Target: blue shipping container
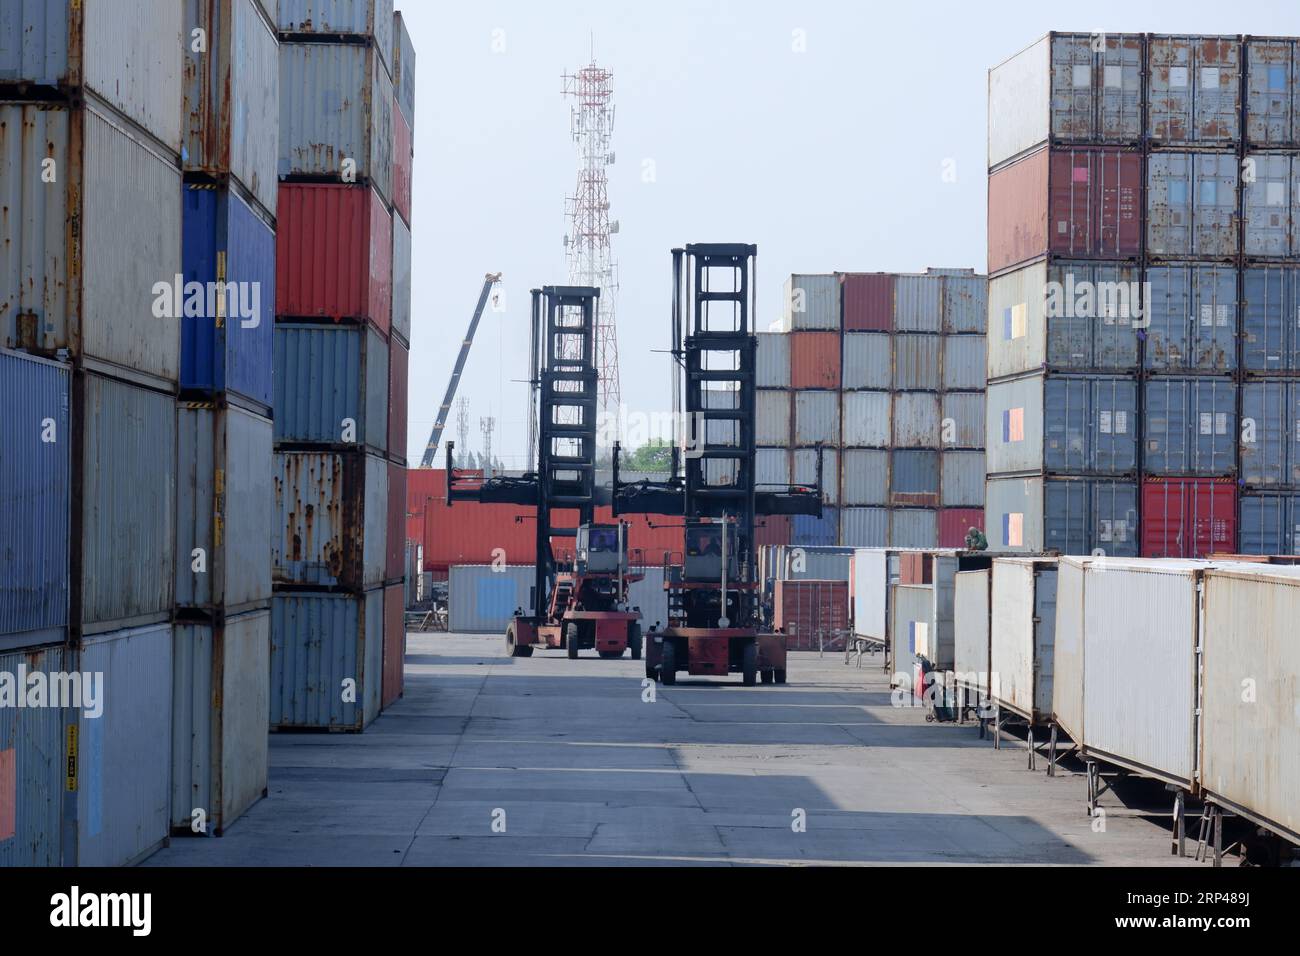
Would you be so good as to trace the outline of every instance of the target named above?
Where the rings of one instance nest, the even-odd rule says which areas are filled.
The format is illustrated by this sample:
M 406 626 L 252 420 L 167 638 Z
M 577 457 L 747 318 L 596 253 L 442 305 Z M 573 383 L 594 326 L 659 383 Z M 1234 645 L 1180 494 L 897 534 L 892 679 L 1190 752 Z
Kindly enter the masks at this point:
M 183 272 L 188 302 L 189 283 L 200 283 L 205 297 L 201 315 L 192 315 L 187 307 L 182 320 L 181 387 L 212 395 L 230 391 L 268 409 L 273 401 L 272 375 L 276 242 L 274 230 L 236 193 L 226 187 L 186 184 L 183 188 Z M 218 298 L 207 294 L 217 281 L 235 284 L 223 307 L 214 314 L 209 308 Z
M 1148 276 L 1151 287 L 1151 316 L 1147 332 L 1146 367 L 1155 370 L 1229 371 L 1236 368 L 1237 274 L 1234 267 L 1216 264 L 1199 266 L 1185 265 L 1152 266 Z
M 1284 555 L 1300 555 L 1300 495 L 1261 495 L 1241 497 L 1239 531 L 1239 550 L 1245 554 Z
M 0 349 L 0 479 L 0 636 L 66 627 L 68 622 L 70 487 L 70 451 L 72 443 L 69 415 L 70 370 L 68 366 Z
M 1300 487 L 1300 384 L 1292 382 L 1265 381 L 1249 381 L 1242 386 L 1241 477 L 1246 485 Z
M 1146 471 L 1152 475 L 1225 476 L 1231 474 L 1235 468 L 1236 418 L 1236 385 L 1227 379 L 1149 379 L 1146 384 Z
M 1137 487 L 1134 483 L 1103 480 L 1048 480 L 1044 486 L 1044 548 L 1068 555 L 1102 554 L 1114 557 L 1134 557 L 1138 555 Z
M 1248 371 L 1270 373 L 1300 371 L 1300 266 L 1253 266 L 1244 270 L 1245 298 L 1242 311 L 1242 335 L 1243 365 Z
M 275 440 L 283 442 L 306 442 L 314 444 L 368 446 L 381 452 L 386 450 L 389 391 L 389 348 L 383 338 L 372 327 L 280 323 L 274 329 L 275 407 Z M 353 423 L 352 441 L 345 439 L 346 422 Z
M 828 546 L 837 544 L 838 534 L 838 510 L 831 508 L 823 508 L 823 514 L 821 518 L 805 515 L 797 515 L 792 518 L 791 544 L 810 546 Z

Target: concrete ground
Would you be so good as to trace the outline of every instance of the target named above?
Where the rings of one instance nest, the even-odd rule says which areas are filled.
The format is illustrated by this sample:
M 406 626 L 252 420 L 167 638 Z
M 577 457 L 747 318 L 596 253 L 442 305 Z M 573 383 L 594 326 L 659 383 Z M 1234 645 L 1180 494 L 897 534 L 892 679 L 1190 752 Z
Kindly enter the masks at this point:
M 404 697 L 362 735 L 272 734 L 269 795 L 218 839 L 177 838 L 146 862 L 153 866 L 294 865 L 455 866 L 469 865 L 994 864 L 1191 864 L 1169 855 L 1168 801 L 1161 786 L 1137 780 L 1103 797 L 1104 831 L 1086 817 L 1084 777 L 1028 771 L 1021 741 L 997 751 L 969 725 L 927 724 L 921 710 L 894 707 L 879 663 L 858 669 L 829 654 L 792 653 L 789 685 L 741 688 L 738 676 L 716 684 L 679 675 L 679 684 L 644 700 L 642 662 L 600 660 L 590 651 L 574 663 L 554 650 L 526 659 L 507 658 L 502 637 L 410 634 Z

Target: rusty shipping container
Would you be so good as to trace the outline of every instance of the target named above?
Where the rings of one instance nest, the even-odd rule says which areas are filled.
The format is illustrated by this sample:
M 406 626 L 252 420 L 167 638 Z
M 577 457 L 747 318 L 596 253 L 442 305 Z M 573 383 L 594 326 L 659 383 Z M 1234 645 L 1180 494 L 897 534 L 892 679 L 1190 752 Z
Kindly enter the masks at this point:
M 1149 83 L 1148 134 L 1152 144 L 1210 146 L 1231 144 L 1239 141 L 1241 134 L 1241 46 L 1239 38 L 1227 36 L 1154 35 L 1149 38 Z
M 789 276 L 785 283 L 784 312 L 782 325 L 783 331 L 832 330 L 838 331 L 841 327 L 840 283 L 838 277 L 832 274 L 816 275 L 796 275 Z
M 389 376 L 387 449 L 390 459 L 404 464 L 406 460 L 408 415 L 409 371 L 409 349 L 394 335 L 389 341 L 389 359 L 388 368 Z
M 898 390 L 940 390 L 942 381 L 943 336 L 928 334 L 900 333 L 893 336 L 894 371 L 893 376 L 893 389 Z
M 774 582 L 773 624 L 777 630 L 787 635 L 787 648 L 794 650 L 817 650 L 821 647 L 841 649 L 849 626 L 849 589 L 847 580 L 801 580 L 778 580 Z
M 1254 259 L 1273 258 L 1295 259 L 1300 256 L 1300 176 L 1300 163 L 1295 154 L 1249 153 L 1243 166 L 1244 238 L 1244 254 Z
M 811 446 L 815 445 L 838 446 L 840 439 L 840 393 L 836 391 L 794 391 L 795 426 L 794 431 L 794 446 Z
M 406 638 L 404 612 L 403 585 L 396 584 L 384 589 L 383 606 L 384 621 L 383 632 L 381 707 L 386 709 L 398 700 L 404 692 L 404 665 Z
M 840 275 L 843 322 L 843 330 L 848 331 L 887 331 L 892 328 L 894 307 L 895 275 L 885 273 L 863 274 L 846 273 Z
M 392 112 L 393 140 L 392 203 L 394 211 L 400 219 L 409 225 L 412 219 L 413 135 L 406 119 L 400 109 L 394 108 Z
M 404 18 L 400 11 L 394 13 L 393 26 L 392 74 L 394 90 L 399 108 L 403 114 L 409 127 L 414 130 L 415 118 L 416 55 Z
M 411 232 L 400 216 L 393 216 L 392 221 L 393 232 L 392 257 L 392 314 L 391 331 L 394 337 L 409 345 L 412 333 L 411 299 L 412 259 Z
M 843 378 L 842 385 L 845 390 L 860 389 L 877 389 L 888 390 L 892 385 L 893 337 L 886 333 L 866 333 L 848 333 L 843 336 Z
M 790 383 L 794 389 L 838 389 L 841 385 L 841 355 L 840 334 L 836 332 L 812 331 L 797 331 L 789 334 L 790 368 Z
M 1245 299 L 1241 311 L 1242 366 L 1248 374 L 1283 374 L 1300 372 L 1300 266 L 1269 264 L 1244 268 Z
M 404 573 L 405 549 L 406 495 L 406 478 L 407 470 L 404 465 L 389 461 L 387 465 L 387 513 L 385 538 L 386 556 L 384 575 L 385 582 L 392 582 L 401 579 Z
M 1300 146 L 1300 98 L 1295 94 L 1300 87 L 1300 43 L 1294 38 L 1248 37 L 1244 44 L 1244 98 L 1247 120 L 1246 137 L 1249 145 L 1255 147 L 1283 148 Z
M 1225 476 L 1234 473 L 1236 467 L 1237 411 L 1238 386 L 1231 380 L 1219 378 L 1162 378 L 1149 378 L 1145 384 L 1144 469 L 1149 474 L 1172 476 Z
M 279 322 L 274 327 L 275 436 L 277 443 L 325 445 L 341 448 L 366 447 L 379 453 L 387 450 L 390 389 L 389 344 L 371 327 Z
M 756 334 L 756 382 L 758 387 L 764 389 L 788 389 L 790 385 L 790 334 L 761 332 Z
M 1168 152 L 1149 155 L 1147 177 L 1147 243 L 1149 256 L 1160 258 L 1201 258 L 1224 259 L 1236 256 L 1239 252 L 1238 199 L 1239 161 L 1234 153 Z
M 65 789 L 65 711 L 55 707 L 24 707 L 0 706 L 0 869 L 16 867 L 57 867 L 63 863 L 63 796 Z M 21 673 L 50 675 L 68 672 L 68 655 L 60 635 L 58 644 L 0 653 L 0 673 L 17 677 Z
M 287 39 L 297 43 L 310 38 L 353 40 L 373 40 L 380 53 L 384 69 L 391 75 L 396 75 L 393 71 L 393 62 L 395 16 L 393 0 L 277 0 L 271 8 L 279 30 L 289 35 Z
M 1241 481 L 1247 487 L 1277 487 L 1300 488 L 1300 382 L 1292 380 L 1271 381 L 1251 380 L 1241 385 L 1243 422 L 1239 432 Z

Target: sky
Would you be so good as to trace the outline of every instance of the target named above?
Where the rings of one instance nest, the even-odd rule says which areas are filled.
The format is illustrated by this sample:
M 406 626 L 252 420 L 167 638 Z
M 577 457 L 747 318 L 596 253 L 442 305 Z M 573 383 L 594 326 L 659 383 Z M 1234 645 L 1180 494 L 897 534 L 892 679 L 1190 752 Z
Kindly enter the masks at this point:
M 457 394 L 469 398 L 470 448 L 482 452 L 481 417 L 496 418 L 492 452 L 509 470 L 526 467 L 528 290 L 567 281 L 564 247 L 566 197 L 573 192 L 578 164 L 561 77 L 593 59 L 614 74 L 615 119 L 609 193 L 620 284 L 617 306 L 622 400 L 630 412 L 652 414 L 670 409 L 670 249 L 691 242 L 745 242 L 758 244 L 758 329 L 781 317 L 783 284 L 790 274 L 841 271 L 922 272 L 927 266 L 985 268 L 987 71 L 1050 31 L 1300 35 L 1300 6 L 1293 0 L 1227 4 L 1219 0 L 1098 0 L 1071 6 L 1028 0 L 937 0 L 903 4 L 816 0 L 659 0 L 655 3 L 569 0 L 398 0 L 416 51 L 412 338 L 408 459 L 420 460 L 486 272 L 503 272 L 504 310 L 485 312 Z M 454 409 L 443 438 L 457 438 Z

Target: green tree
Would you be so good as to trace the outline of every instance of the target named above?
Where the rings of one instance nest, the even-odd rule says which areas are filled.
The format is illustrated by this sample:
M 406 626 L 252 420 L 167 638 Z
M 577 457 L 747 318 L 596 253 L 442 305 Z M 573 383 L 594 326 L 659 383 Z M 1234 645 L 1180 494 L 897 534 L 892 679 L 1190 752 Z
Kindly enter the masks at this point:
M 655 439 L 621 457 L 620 468 L 631 471 L 656 472 L 668 472 L 671 467 L 671 443 L 662 439 Z

